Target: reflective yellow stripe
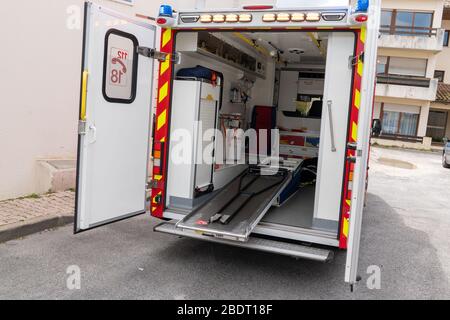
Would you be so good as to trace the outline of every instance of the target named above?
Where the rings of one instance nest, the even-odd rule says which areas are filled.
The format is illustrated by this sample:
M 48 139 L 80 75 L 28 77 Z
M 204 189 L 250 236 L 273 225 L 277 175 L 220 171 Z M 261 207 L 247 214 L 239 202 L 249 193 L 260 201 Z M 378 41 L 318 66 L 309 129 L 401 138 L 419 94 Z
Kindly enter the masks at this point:
M 157 125 L 157 130 L 160 130 L 164 125 L 166 122 L 166 110 L 165 110 L 158 116 Z
M 82 74 L 82 89 L 81 104 L 80 119 L 82 120 L 86 120 L 86 111 L 87 95 L 87 91 L 88 77 L 89 73 L 86 69 Z
M 160 104 L 167 96 L 168 92 L 168 82 L 167 82 L 160 88 L 159 95 L 159 100 Z
M 170 53 L 169 56 L 168 54 L 165 61 L 161 63 L 160 71 L 160 75 L 162 75 L 169 69 L 170 65 L 171 58 L 170 55 L 171 57 Z
M 359 60 L 358 63 L 357 67 L 357 71 L 360 77 L 361 75 L 362 77 L 363 71 L 363 64 L 361 60 Z
M 172 30 L 170 29 L 166 29 L 163 34 L 162 45 L 162 47 L 166 46 L 171 39 L 172 37 Z
M 163 142 L 164 144 L 165 140 L 165 138 L 164 136 L 161 140 L 160 138 L 160 142 Z
M 349 207 L 351 206 L 351 200 L 347 199 L 346 198 L 346 202 Z
M 358 110 L 360 108 L 361 100 L 361 95 L 359 90 L 357 89 L 356 88 L 355 95 L 355 105 Z
M 349 220 L 348 218 L 344 218 L 343 225 L 343 234 L 346 238 L 348 237 L 349 229 Z
M 160 175 L 156 175 L 154 176 L 156 181 L 157 179 L 158 181 L 162 179 L 162 176 Z
M 352 139 L 355 141 L 357 141 L 358 126 L 354 121 L 352 124 Z
M 366 37 L 366 32 L 367 30 L 364 26 L 361 30 L 360 39 L 362 43 L 365 43 Z
M 157 202 L 155 201 L 157 197 L 162 195 L 162 192 L 160 192 L 154 197 L 153 198 L 152 203 L 155 204 L 157 204 Z

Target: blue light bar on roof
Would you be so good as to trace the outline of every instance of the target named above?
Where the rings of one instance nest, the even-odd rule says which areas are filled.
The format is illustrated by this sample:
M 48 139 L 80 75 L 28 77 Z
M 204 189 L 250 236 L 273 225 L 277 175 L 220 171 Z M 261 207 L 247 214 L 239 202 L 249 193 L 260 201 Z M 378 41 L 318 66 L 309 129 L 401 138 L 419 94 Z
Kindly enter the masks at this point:
M 173 17 L 173 10 L 171 6 L 169 5 L 162 5 L 160 6 L 159 15 L 161 17 Z
M 369 0 L 358 0 L 357 5 L 356 12 L 367 12 L 369 7 Z

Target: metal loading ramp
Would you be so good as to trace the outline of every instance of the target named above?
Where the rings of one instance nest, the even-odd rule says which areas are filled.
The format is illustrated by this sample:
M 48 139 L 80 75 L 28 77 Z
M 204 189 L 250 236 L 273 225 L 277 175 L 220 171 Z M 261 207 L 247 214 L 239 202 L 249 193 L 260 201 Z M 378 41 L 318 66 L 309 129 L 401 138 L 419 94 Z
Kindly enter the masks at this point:
M 248 242 L 234 241 L 203 235 L 191 230 L 181 230 L 176 227 L 176 223 L 173 221 L 168 221 L 155 226 L 154 231 L 173 235 L 207 241 L 221 244 L 225 244 L 243 248 L 266 252 L 283 255 L 296 258 L 300 258 L 312 260 L 320 262 L 328 262 L 332 260 L 334 256 L 334 252 L 330 250 L 307 246 L 295 243 L 291 243 L 268 239 L 253 237 L 249 237 Z
M 190 230 L 195 231 L 200 234 L 212 236 L 219 238 L 244 242 L 248 240 L 249 236 L 252 231 L 267 212 L 280 194 L 292 179 L 292 173 L 282 168 L 273 173 L 258 167 L 254 168 L 250 168 L 231 182 L 209 201 L 195 210 L 177 223 L 176 228 L 180 230 Z

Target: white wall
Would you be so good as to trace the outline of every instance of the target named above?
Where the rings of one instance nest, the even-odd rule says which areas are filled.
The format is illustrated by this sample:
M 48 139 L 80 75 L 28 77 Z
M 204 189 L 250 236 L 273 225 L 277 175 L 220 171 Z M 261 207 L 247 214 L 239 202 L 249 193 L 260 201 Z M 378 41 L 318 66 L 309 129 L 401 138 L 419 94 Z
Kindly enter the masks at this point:
M 15 0 L 2 2 L 2 23 L 1 34 L 2 44 L 0 52 L 0 75 L 1 100 L 0 108 L 0 200 L 29 194 L 38 191 L 37 160 L 45 158 L 62 159 L 74 159 L 76 155 L 82 37 L 80 16 L 82 12 L 83 0 L 43 0 L 37 1 Z M 106 0 L 97 1 L 117 10 L 132 15 L 137 13 L 156 16 L 160 1 L 137 0 L 134 7 Z M 188 6 L 191 1 L 183 0 Z M 73 27 L 69 30 L 68 23 Z

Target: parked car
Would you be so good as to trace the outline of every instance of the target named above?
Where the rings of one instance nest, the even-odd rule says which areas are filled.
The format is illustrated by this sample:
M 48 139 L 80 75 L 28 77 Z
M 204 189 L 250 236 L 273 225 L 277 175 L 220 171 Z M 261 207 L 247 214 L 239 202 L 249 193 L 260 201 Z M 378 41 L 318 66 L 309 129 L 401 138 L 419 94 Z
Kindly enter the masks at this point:
M 443 153 L 442 164 L 444 168 L 450 168 L 450 141 L 447 139 L 444 140 L 445 144 Z

